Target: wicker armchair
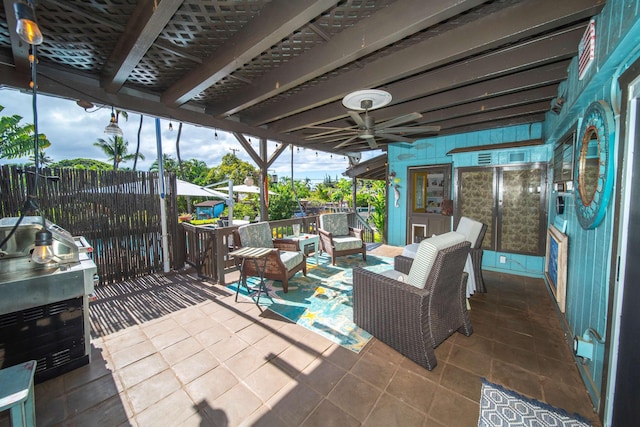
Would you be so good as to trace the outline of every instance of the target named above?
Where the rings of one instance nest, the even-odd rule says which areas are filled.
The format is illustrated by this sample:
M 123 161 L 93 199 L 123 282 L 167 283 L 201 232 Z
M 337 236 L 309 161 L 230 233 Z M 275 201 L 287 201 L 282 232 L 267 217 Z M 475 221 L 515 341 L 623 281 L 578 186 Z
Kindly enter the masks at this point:
M 320 238 L 322 250 L 331 255 L 332 259 L 332 264 L 336 265 L 336 258 L 340 256 L 361 253 L 364 261 L 366 261 L 366 245 L 362 238 L 362 229 L 348 227 L 347 213 L 334 213 L 330 214 L 320 214 L 318 232 Z
M 475 288 L 476 292 L 486 293 L 486 287 L 483 280 L 482 271 L 482 262 L 483 252 L 482 243 L 487 230 L 487 225 L 469 218 L 462 216 L 457 226 L 456 231 L 465 235 L 468 241 L 471 243 L 470 256 L 473 268 L 473 273 L 475 280 Z
M 288 293 L 288 279 L 301 270 L 306 277 L 306 258 L 303 253 L 298 251 L 298 243 L 294 241 L 286 239 L 273 239 L 270 225 L 266 222 L 259 222 L 240 226 L 234 233 L 234 240 L 239 247 L 257 247 L 262 248 L 266 247 L 275 249 L 268 257 L 264 277 L 282 282 L 284 292 Z M 245 263 L 244 272 L 247 276 L 258 276 L 254 263 Z
M 466 283 L 468 275 L 462 271 L 469 252 L 470 242 L 463 241 L 437 250 L 435 259 L 427 260 L 419 250 L 416 260 L 400 256 L 396 257 L 394 269 L 384 274 L 377 274 L 358 267 L 353 269 L 353 299 L 355 323 L 418 364 L 429 370 L 433 369 L 437 363 L 434 348 L 456 331 L 468 336 L 473 332 L 466 304 Z M 416 279 L 416 270 L 424 270 L 429 267 L 429 261 L 432 261 L 422 288 L 417 287 L 409 278 Z M 404 270 L 409 270 L 407 275 L 400 273 Z M 426 242 L 434 238 L 422 241 Z

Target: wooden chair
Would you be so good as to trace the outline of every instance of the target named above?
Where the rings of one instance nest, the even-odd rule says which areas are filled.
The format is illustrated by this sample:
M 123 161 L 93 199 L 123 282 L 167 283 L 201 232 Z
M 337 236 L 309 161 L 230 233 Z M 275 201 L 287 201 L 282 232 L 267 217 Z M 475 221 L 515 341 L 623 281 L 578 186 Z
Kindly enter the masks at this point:
M 282 282 L 284 292 L 288 293 L 288 280 L 295 274 L 301 270 L 306 277 L 306 258 L 303 253 L 298 251 L 298 243 L 292 240 L 284 239 L 273 239 L 272 235 L 271 228 L 268 222 L 260 222 L 244 225 L 239 227 L 234 232 L 234 240 L 239 247 L 273 248 L 274 250 L 268 257 L 264 277 Z M 259 276 L 253 262 L 245 263 L 244 272 L 246 276 Z
M 336 258 L 340 256 L 361 253 L 364 261 L 366 261 L 366 245 L 362 238 L 362 229 L 350 227 L 348 225 L 347 213 L 332 213 L 330 214 L 322 214 L 319 218 L 319 223 L 318 232 L 321 242 L 321 249 L 331 255 L 332 259 L 332 264 L 336 265 Z
M 353 296 L 354 322 L 377 338 L 428 370 L 433 369 L 437 365 L 434 349 L 456 331 L 468 336 L 473 332 L 466 303 L 466 284 L 468 275 L 463 270 L 470 248 L 470 243 L 457 237 L 450 239 L 446 234 L 423 240 L 415 259 L 399 256 L 395 260 L 394 270 L 378 274 L 359 267 L 353 269 Z

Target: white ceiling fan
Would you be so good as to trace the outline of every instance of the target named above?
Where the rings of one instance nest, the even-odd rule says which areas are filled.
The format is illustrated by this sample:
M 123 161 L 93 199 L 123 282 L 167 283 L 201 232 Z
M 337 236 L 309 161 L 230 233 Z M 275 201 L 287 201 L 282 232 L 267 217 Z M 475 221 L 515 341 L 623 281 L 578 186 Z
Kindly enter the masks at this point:
M 398 126 L 422 118 L 421 114 L 416 112 L 410 113 L 381 122 L 376 123 L 374 117 L 369 115 L 369 111 L 387 105 L 392 99 L 389 92 L 373 89 L 355 91 L 345 96 L 342 101 L 343 105 L 349 109 L 348 114 L 356 124 L 357 128 L 338 128 L 307 139 L 328 138 L 327 142 L 340 142 L 332 148 L 340 148 L 357 143 L 359 139 L 364 139 L 371 149 L 379 148 L 375 138 L 398 142 L 413 143 L 416 139 L 409 137 L 413 134 L 435 133 L 440 130 L 440 126 Z M 355 110 L 365 111 L 362 116 Z

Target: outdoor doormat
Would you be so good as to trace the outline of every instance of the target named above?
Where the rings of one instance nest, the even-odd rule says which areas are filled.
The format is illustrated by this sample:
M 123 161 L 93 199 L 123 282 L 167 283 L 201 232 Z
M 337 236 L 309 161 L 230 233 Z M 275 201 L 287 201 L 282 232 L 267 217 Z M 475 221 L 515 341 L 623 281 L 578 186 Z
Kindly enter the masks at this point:
M 337 265 L 332 265 L 330 257 L 323 253 L 319 260 L 319 266 L 307 263 L 307 276 L 298 273 L 289 279 L 288 293 L 283 293 L 281 281 L 265 280 L 269 292 L 260 296 L 260 305 L 348 349 L 357 353 L 363 348 L 371 338 L 370 334 L 353 323 L 352 292 L 352 269 L 359 266 L 375 272 L 381 272 L 393 268 L 393 259 L 367 254 L 367 262 L 363 261 L 361 255 L 344 256 L 337 259 Z M 249 287 L 256 287 L 259 281 L 258 277 L 249 277 L 247 281 Z M 239 294 L 249 297 L 245 288 L 241 285 Z M 236 292 L 237 281 L 227 287 Z M 255 302 L 256 294 L 250 296 Z
M 582 427 L 591 426 L 590 422 L 577 414 L 572 415 L 561 409 L 525 396 L 496 384 L 490 382 L 483 378 L 482 385 L 478 426 L 483 427 L 515 426 L 532 427 Z

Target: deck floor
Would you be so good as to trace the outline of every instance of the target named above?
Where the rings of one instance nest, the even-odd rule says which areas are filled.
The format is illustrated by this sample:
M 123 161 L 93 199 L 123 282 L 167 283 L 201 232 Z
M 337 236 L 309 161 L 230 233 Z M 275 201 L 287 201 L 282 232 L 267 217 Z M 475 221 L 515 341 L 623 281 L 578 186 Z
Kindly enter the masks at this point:
M 468 337 L 456 333 L 436 349 L 438 364 L 434 371 L 425 370 L 374 338 L 358 355 L 243 299 L 234 302 L 234 295 L 226 289 L 197 279 L 193 273 L 187 272 L 154 275 L 101 289 L 101 298 L 90 306 L 93 325 L 91 364 L 35 386 L 37 426 L 236 426 L 240 425 L 271 426 L 477 426 L 482 377 L 571 412 L 578 412 L 599 425 L 543 281 L 484 271 L 488 293 L 471 296 L 473 335 Z M 382 245 L 370 253 L 393 257 L 400 249 Z M 0 417 L 0 426 L 9 425 L 6 411 Z

